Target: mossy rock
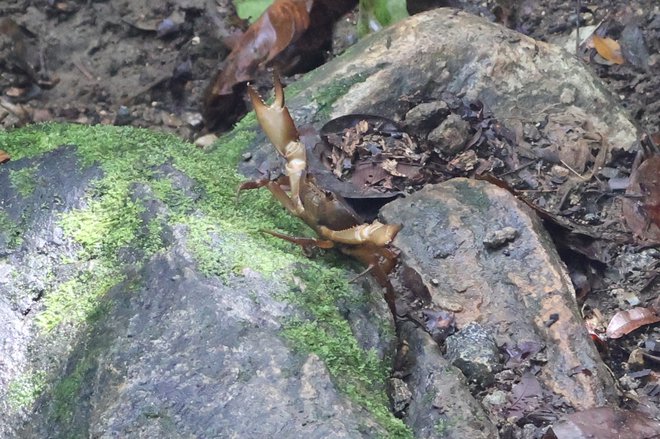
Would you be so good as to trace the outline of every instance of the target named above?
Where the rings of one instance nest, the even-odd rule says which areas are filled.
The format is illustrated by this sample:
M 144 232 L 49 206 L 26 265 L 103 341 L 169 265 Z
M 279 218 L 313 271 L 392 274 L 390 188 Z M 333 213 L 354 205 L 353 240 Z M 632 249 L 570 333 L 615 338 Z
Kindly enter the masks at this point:
M 0 372 L 11 384 L 0 391 L 0 403 L 7 416 L 0 423 L 0 432 L 18 437 L 84 437 L 103 431 L 139 431 L 159 437 L 247 434 L 256 427 L 242 417 L 248 408 L 262 418 L 261 435 L 278 428 L 293 434 L 313 434 L 322 424 L 304 422 L 335 406 L 344 407 L 333 415 L 347 434 L 410 436 L 403 424 L 389 413 L 384 389 L 393 331 L 379 288 L 350 285 L 354 264 L 331 252 L 309 260 L 295 246 L 260 232 L 267 228 L 298 236 L 311 233 L 301 222 L 287 214 L 265 191 L 249 191 L 236 200 L 236 188 L 244 178 L 236 170 L 242 152 L 259 137 L 253 116 L 249 116 L 206 151 L 170 136 L 133 128 L 47 124 L 0 133 L 0 148 L 8 152 L 13 160 L 0 168 L 1 195 L 5 203 L 0 234 L 2 302 L 15 310 L 15 324 L 30 327 L 20 335 L 23 349 L 14 365 Z M 301 370 L 312 353 L 324 369 L 308 379 L 310 386 L 323 379 L 330 384 L 317 401 L 308 401 L 300 388 Z

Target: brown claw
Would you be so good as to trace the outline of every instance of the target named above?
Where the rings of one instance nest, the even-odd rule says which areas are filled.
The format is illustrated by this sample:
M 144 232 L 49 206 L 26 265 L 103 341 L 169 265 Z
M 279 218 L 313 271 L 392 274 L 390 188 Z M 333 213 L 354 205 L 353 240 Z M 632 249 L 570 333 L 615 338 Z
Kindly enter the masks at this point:
M 291 142 L 298 140 L 299 136 L 298 132 L 288 110 L 285 106 L 285 102 L 283 88 L 278 75 L 274 74 L 275 98 L 273 104 L 269 106 L 265 104 L 263 100 L 252 86 L 248 84 L 248 92 L 258 120 L 262 128 L 271 142 L 275 145 L 280 154 L 285 155 L 286 146 Z
M 401 228 L 401 225 L 383 224 L 377 220 L 370 224 L 363 224 L 344 230 L 334 231 L 324 226 L 319 226 L 319 232 L 324 238 L 344 244 L 355 245 L 370 243 L 380 247 L 388 245 L 394 238 Z
M 259 123 L 269 139 L 274 145 L 280 154 L 286 159 L 285 174 L 289 177 L 290 185 L 290 197 L 293 204 L 293 213 L 300 216 L 304 210 L 300 195 L 300 187 L 305 177 L 307 164 L 306 159 L 306 152 L 304 144 L 300 142 L 298 132 L 288 110 L 284 104 L 284 94 L 282 85 L 276 73 L 274 77 L 275 89 L 275 98 L 273 104 L 268 107 L 254 89 L 248 84 L 248 92 L 256 113 Z

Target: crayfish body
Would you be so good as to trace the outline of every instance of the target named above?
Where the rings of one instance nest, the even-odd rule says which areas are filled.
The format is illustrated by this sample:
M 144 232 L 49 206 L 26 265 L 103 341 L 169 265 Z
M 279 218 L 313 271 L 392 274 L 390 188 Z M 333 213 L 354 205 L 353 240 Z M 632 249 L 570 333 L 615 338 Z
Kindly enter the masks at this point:
M 275 236 L 297 244 L 307 251 L 315 247 L 327 249 L 334 248 L 360 261 L 368 267 L 362 274 L 371 272 L 379 283 L 386 289 L 385 298 L 392 313 L 396 318 L 395 295 L 388 275 L 395 266 L 398 254 L 390 245 L 402 226 L 384 224 L 376 220 L 371 223 L 365 223 L 340 195 L 320 188 L 312 174 L 308 172 L 306 147 L 300 139 L 296 126 L 284 102 L 284 92 L 279 77 L 275 74 L 275 98 L 272 106 L 267 106 L 253 88 L 248 84 L 248 92 L 255 111 L 258 122 L 279 153 L 286 161 L 284 174 L 275 180 L 265 179 L 245 182 L 239 187 L 239 191 L 262 187 L 266 187 L 281 204 L 292 214 L 302 220 L 315 231 L 319 238 L 309 238 L 293 237 L 272 231 L 266 231 Z

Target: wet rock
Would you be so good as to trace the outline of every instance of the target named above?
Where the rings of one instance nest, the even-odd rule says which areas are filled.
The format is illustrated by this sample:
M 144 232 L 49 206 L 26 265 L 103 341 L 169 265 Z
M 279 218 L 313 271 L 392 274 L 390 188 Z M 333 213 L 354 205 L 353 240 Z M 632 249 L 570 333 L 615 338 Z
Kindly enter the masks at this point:
M 504 228 L 490 232 L 487 234 L 483 242 L 485 246 L 490 249 L 496 249 L 503 246 L 505 244 L 514 240 L 519 235 L 516 229 L 512 227 L 504 227 Z
M 447 338 L 446 343 L 446 358 L 455 366 L 460 369 L 469 381 L 483 388 L 493 383 L 495 373 L 501 369 L 501 364 L 499 360 L 499 352 L 494 338 L 488 330 L 480 325 L 475 323 L 471 323 L 455 334 Z
M 459 116 L 455 114 L 451 114 L 436 128 L 431 131 L 428 136 L 428 140 L 435 145 L 435 151 L 440 154 L 448 156 L 452 156 L 461 151 L 468 137 L 469 123 L 465 121 Z
M 408 132 L 417 135 L 423 135 L 434 127 L 438 125 L 444 116 L 448 115 L 450 111 L 448 105 L 442 101 L 432 101 L 434 102 L 422 103 L 416 106 L 406 113 L 405 118 L 405 125 Z
M 224 278 L 202 273 L 192 251 L 190 226 L 165 221 L 176 207 L 201 200 L 198 183 L 169 162 L 149 169 L 149 179 L 136 179 L 125 202 L 141 206 L 135 219 L 136 237 L 141 237 L 155 224 L 163 250 L 149 257 L 136 241 L 124 244 L 116 251 L 123 267 L 86 326 L 80 322 L 56 324 L 49 333 L 35 323 L 49 307 L 58 306 L 52 295 L 64 285 L 99 268 L 98 255 L 80 260 L 80 244 L 72 238 L 70 230 L 63 234 L 60 219 L 64 213 L 79 209 L 92 202 L 85 194 L 103 196 L 98 181 L 104 174 L 98 165 L 82 165 L 75 146 L 65 146 L 33 158 L 14 159 L 0 167 L 0 196 L 4 225 L 0 232 L 0 397 L 0 437 L 32 438 L 109 437 L 270 437 L 275 432 L 283 437 L 382 437 L 388 433 L 374 415 L 341 392 L 320 356 L 299 351 L 282 335 L 285 321 L 309 319 L 300 309 L 281 298 L 291 287 L 291 269 L 267 277 L 248 267 Z M 381 290 L 372 280 L 362 279 L 355 298 L 340 306 L 353 334 L 361 334 L 351 341 L 383 359 L 391 351 L 393 327 Z M 10 177 L 27 169 L 34 180 L 33 186 L 16 188 Z M 229 250 L 220 236 L 213 250 L 220 256 Z M 78 314 L 80 304 L 74 300 L 60 314 Z M 164 188 L 173 199 L 168 205 L 158 197 L 155 190 Z M 336 276 L 354 277 L 355 273 L 336 268 Z M 86 284 L 80 282 L 70 294 L 80 294 Z M 16 234 L 8 225 L 17 224 Z
M 412 394 L 404 381 L 399 378 L 391 378 L 389 382 L 389 388 L 388 392 L 391 400 L 393 412 L 398 416 L 403 416 L 410 403 L 412 398 Z
M 131 114 L 130 109 L 127 107 L 122 105 L 118 109 L 114 120 L 114 124 L 119 126 L 123 125 L 127 125 L 131 123 L 134 118 Z
M 477 400 L 469 392 L 466 380 L 462 373 L 444 357 L 435 341 L 425 332 L 410 323 L 404 323 L 401 328 L 400 334 L 403 339 L 407 340 L 409 347 L 408 355 L 412 364 L 405 379 L 412 396 L 405 419 L 417 438 L 452 438 L 491 439 L 499 437 L 496 429 Z
M 381 212 L 383 221 L 406 224 L 393 242 L 401 251 L 401 263 L 419 274 L 435 306 L 446 309 L 450 306 L 454 309 L 457 328 L 461 332 L 475 322 L 493 334 L 497 346 L 520 346 L 523 342 L 545 347 L 545 360 L 540 367 L 538 380 L 545 389 L 566 400 L 576 409 L 603 406 L 616 401 L 612 381 L 584 326 L 577 307 L 570 279 L 551 241 L 535 214 L 506 191 L 482 181 L 454 179 L 438 185 L 428 186 L 416 193 L 388 204 Z M 483 240 L 493 229 L 498 230 L 512 226 L 519 235 L 504 251 L 484 251 Z M 436 247 L 447 247 L 447 242 L 456 243 L 456 251 L 444 258 L 433 258 Z M 470 342 L 452 345 L 452 358 L 458 358 L 457 350 L 470 349 Z M 492 344 L 488 342 L 487 353 L 493 359 Z

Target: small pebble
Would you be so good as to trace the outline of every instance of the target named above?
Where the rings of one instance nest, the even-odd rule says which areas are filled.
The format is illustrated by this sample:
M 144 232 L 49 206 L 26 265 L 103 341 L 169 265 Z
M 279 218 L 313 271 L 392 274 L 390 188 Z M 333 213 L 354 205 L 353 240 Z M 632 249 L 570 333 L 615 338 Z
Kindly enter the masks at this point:
M 517 230 L 512 227 L 505 227 L 501 229 L 493 232 L 488 233 L 483 242 L 486 247 L 491 249 L 495 249 L 500 247 L 508 242 L 515 240 L 518 235 Z

